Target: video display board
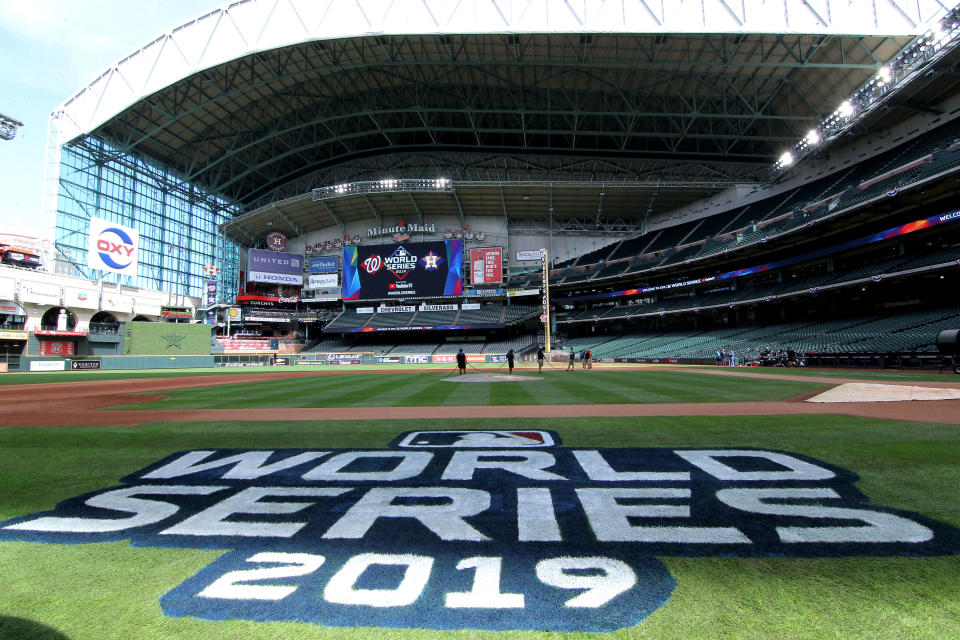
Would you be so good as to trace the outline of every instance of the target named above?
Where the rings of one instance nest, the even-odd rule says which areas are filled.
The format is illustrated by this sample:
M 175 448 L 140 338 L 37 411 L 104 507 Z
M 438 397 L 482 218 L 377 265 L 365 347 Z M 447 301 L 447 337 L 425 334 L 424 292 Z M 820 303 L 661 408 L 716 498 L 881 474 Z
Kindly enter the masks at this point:
M 438 242 L 406 243 L 371 246 L 349 246 L 343 248 L 343 281 L 342 296 L 344 300 L 354 300 L 463 295 L 463 249 L 461 240 L 452 239 Z
M 470 250 L 471 276 L 471 282 L 475 285 L 501 283 L 503 279 L 502 276 L 502 248 L 498 247 L 489 247 L 487 248 L 476 248 Z

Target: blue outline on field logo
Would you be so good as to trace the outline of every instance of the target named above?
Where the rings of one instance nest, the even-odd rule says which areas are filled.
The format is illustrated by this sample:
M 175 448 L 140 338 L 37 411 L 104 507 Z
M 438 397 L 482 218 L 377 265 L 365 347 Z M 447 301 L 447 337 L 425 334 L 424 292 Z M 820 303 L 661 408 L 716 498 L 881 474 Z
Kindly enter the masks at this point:
M 668 601 L 677 584 L 659 557 L 810 557 L 951 555 L 960 552 L 960 530 L 920 515 L 875 505 L 856 489 L 856 474 L 800 454 L 765 449 L 621 448 L 566 448 L 552 430 L 420 430 L 401 434 L 385 449 L 192 450 L 175 453 L 121 480 L 122 485 L 64 500 L 51 511 L 0 522 L 0 540 L 74 544 L 129 540 L 133 546 L 230 550 L 159 599 L 164 615 L 215 620 L 289 621 L 353 627 L 609 632 L 638 624 Z

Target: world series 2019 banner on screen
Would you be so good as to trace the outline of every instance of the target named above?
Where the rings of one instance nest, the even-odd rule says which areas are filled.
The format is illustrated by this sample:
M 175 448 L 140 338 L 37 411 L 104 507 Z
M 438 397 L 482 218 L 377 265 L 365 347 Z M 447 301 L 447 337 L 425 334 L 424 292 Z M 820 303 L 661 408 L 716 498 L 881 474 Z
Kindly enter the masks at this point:
M 462 241 L 453 239 L 440 242 L 408 243 L 373 246 L 351 246 L 343 248 L 343 299 L 350 300 L 462 295 L 463 248 Z

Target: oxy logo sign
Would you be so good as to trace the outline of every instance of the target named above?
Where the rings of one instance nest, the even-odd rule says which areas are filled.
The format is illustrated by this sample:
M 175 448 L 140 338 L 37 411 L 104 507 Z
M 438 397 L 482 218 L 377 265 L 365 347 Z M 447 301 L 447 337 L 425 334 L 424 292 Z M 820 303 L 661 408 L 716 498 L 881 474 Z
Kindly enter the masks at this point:
M 601 632 L 636 625 L 668 600 L 676 584 L 657 556 L 811 557 L 956 554 L 960 549 L 960 530 L 918 515 L 874 505 L 855 489 L 855 474 L 799 454 L 758 449 L 562 448 L 557 434 L 546 431 L 477 431 L 402 433 L 389 449 L 257 450 L 202 450 L 178 452 L 123 479 L 123 485 L 68 499 L 51 511 L 0 522 L 0 539 L 58 543 L 82 543 L 129 539 L 136 546 L 232 549 L 209 566 L 159 598 L 164 614 L 216 620 L 240 619 L 312 622 L 326 625 L 448 629 L 516 629 Z M 516 442 L 513 448 L 500 447 L 504 439 Z
M 110 272 L 136 276 L 138 258 L 139 234 L 135 229 L 112 223 L 106 220 L 91 217 L 89 232 L 88 265 L 92 268 Z

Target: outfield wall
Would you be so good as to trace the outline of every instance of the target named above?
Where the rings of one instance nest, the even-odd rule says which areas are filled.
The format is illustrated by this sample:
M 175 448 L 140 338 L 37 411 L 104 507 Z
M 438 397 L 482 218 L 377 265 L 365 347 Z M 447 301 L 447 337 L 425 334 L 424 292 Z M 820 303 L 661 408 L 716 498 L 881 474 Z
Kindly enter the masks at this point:
M 170 356 L 200 355 L 209 356 L 211 347 L 211 326 L 206 324 L 135 322 L 127 322 L 124 327 L 123 356 L 155 356 L 159 355 Z

